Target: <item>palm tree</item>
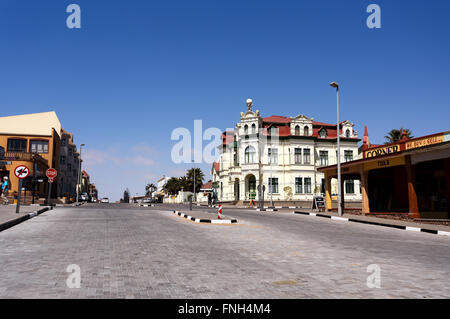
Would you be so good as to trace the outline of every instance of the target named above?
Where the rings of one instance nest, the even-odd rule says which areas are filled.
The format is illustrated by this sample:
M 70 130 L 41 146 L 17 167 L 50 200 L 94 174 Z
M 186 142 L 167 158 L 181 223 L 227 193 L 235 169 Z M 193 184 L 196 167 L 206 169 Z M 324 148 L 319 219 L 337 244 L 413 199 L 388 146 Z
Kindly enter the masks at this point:
M 400 141 L 402 138 L 402 132 L 404 132 L 406 133 L 406 137 L 409 139 L 413 138 L 412 133 L 409 129 L 405 129 L 401 128 L 399 130 L 397 129 L 392 129 L 385 137 L 386 141 L 385 144 L 388 144 Z
M 151 196 L 154 191 L 156 191 L 157 188 L 155 184 L 151 183 L 150 183 L 148 184 L 147 184 L 145 188 L 145 192 L 146 196 Z
M 195 189 L 196 193 L 200 191 L 201 186 L 203 185 L 204 175 L 204 174 L 200 168 L 195 168 Z M 186 175 L 186 177 L 189 182 L 188 191 L 192 191 L 193 190 L 194 168 L 190 169 L 189 169 Z

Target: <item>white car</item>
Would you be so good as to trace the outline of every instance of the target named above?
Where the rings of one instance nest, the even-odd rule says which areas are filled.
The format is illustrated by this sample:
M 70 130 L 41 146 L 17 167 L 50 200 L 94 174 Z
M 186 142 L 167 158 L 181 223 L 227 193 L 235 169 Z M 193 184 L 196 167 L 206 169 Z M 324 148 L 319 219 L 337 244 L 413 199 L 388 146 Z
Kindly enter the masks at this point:
M 101 201 L 101 203 L 109 203 L 109 199 L 107 198 L 102 198 Z

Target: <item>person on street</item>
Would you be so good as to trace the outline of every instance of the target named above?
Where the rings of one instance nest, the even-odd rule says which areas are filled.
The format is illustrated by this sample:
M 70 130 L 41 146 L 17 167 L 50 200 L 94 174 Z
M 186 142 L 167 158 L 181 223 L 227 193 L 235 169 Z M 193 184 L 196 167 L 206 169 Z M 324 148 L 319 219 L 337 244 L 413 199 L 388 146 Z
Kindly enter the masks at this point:
M 7 196 L 8 196 L 9 186 L 9 181 L 7 176 L 6 175 L 3 179 L 3 183 L 1 185 L 1 197 L 3 205 L 7 205 L 9 204 Z

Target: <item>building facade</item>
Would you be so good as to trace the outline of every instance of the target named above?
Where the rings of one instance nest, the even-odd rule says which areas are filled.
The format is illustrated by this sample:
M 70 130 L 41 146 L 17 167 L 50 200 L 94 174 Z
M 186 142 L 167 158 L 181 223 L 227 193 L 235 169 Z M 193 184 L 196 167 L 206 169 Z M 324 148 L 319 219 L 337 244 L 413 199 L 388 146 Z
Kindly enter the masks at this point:
M 437 219 L 450 219 L 450 131 L 442 132 L 409 139 L 404 131 L 401 140 L 393 143 L 381 145 L 371 145 L 368 139 L 367 129 L 363 137 L 362 158 L 354 161 L 343 163 L 340 174 L 345 178 L 359 179 L 361 183 L 362 195 L 362 214 L 389 214 L 394 213 L 408 215 L 412 218 Z M 331 180 L 337 176 L 336 164 L 331 166 L 318 168 L 326 175 L 326 207 L 328 211 L 332 209 L 330 184 Z
M 260 183 L 265 189 L 264 196 L 265 201 L 280 201 L 311 202 L 314 194 L 325 194 L 325 181 L 324 174 L 318 171 L 319 167 L 328 166 L 337 163 L 337 129 L 335 124 L 322 123 L 303 115 L 292 117 L 278 116 L 262 117 L 259 111 L 253 112 L 250 104 L 247 113 L 241 113 L 240 120 L 235 126 L 234 130 L 224 132 L 222 136 L 223 140 L 218 161 L 212 167 L 213 187 L 219 201 L 246 201 L 259 199 L 258 187 Z M 355 160 L 358 156 L 358 136 L 354 128 L 354 124 L 348 121 L 342 121 L 339 129 L 341 149 L 341 162 Z M 359 181 L 347 180 L 344 185 L 347 201 L 361 201 Z M 332 189 L 333 194 L 337 194 L 337 183 L 333 182 Z
M 67 130 L 61 129 L 61 136 L 60 157 L 59 162 L 60 169 L 58 173 L 58 197 L 75 198 L 76 194 L 76 189 L 78 172 L 79 164 L 79 154 L 74 143 L 73 134 L 66 131 Z
M 48 192 L 48 183 L 45 175 L 47 168 L 56 168 L 59 172 L 59 161 L 60 141 L 61 125 L 55 112 L 44 112 L 31 114 L 3 117 L 0 118 L 0 145 L 5 151 L 0 168 L 0 177 L 8 176 L 10 183 L 10 195 L 15 196 L 18 192 L 19 181 L 14 174 L 15 167 L 22 165 L 27 166 L 30 170 L 30 175 L 22 181 L 22 187 L 25 191 L 38 197 L 46 197 Z M 52 197 L 56 197 L 58 188 L 58 179 L 56 178 L 53 184 L 52 191 Z

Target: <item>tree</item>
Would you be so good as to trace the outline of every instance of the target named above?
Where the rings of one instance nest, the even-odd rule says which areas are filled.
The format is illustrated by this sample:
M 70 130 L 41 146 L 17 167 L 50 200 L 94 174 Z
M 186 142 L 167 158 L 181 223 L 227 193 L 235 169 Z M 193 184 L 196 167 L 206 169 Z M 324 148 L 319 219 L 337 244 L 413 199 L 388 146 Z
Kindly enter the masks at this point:
M 203 185 L 204 175 L 200 168 L 195 168 L 195 191 L 196 193 L 200 191 L 201 186 Z M 194 168 L 190 169 L 189 169 L 186 175 L 187 180 L 188 178 L 189 184 L 188 188 L 187 190 L 192 192 L 194 184 L 193 185 L 194 173 Z
M 178 178 L 172 177 L 167 182 L 164 187 L 168 194 L 171 195 L 177 195 L 180 189 L 181 189 Z
M 155 192 L 157 188 L 155 184 L 151 183 L 150 183 L 146 185 L 145 190 L 145 194 L 146 196 L 150 196 L 151 197 L 153 193 L 154 192 Z
M 385 144 L 387 144 L 397 142 L 401 140 L 402 138 L 402 134 L 403 130 L 406 134 L 406 137 L 409 139 L 413 138 L 412 133 L 409 129 L 405 129 L 401 128 L 399 130 L 397 129 L 392 129 L 385 137 L 386 141 Z

